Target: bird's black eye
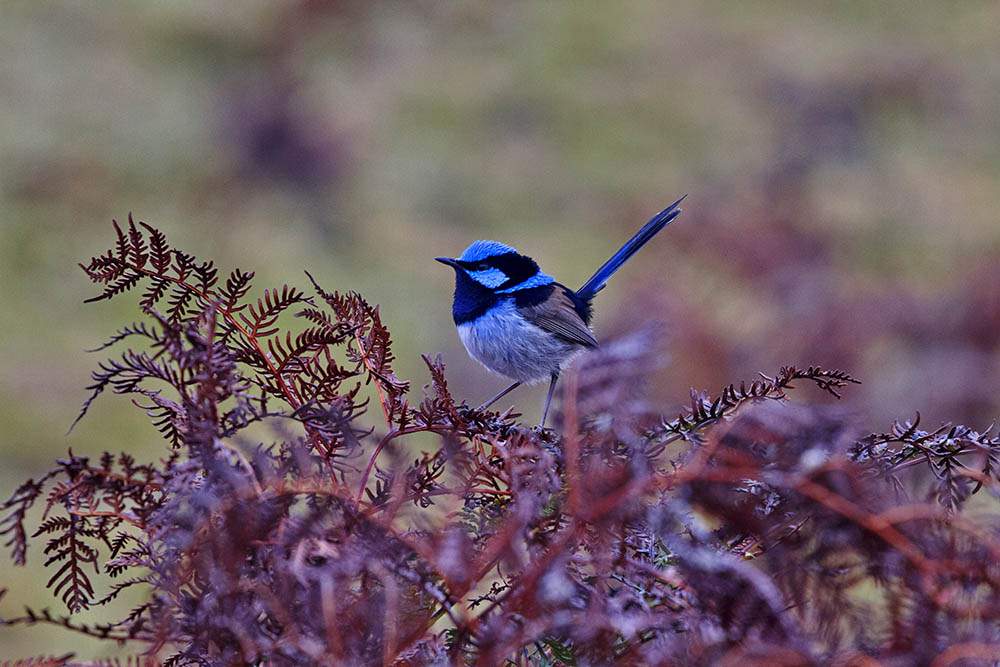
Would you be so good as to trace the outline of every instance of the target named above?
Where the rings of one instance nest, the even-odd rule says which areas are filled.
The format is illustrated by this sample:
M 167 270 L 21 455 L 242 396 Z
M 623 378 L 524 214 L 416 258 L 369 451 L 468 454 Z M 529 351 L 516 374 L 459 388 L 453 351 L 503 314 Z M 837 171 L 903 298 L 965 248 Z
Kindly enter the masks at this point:
M 480 262 L 476 264 L 473 268 L 473 270 L 478 271 L 485 271 L 490 269 L 490 265 L 484 261 L 485 262 Z

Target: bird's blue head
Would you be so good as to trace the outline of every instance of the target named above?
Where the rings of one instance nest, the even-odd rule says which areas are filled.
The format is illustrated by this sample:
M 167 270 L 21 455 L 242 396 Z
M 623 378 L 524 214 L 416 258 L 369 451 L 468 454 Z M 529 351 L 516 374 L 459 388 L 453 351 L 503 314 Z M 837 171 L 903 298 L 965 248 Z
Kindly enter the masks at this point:
M 435 260 L 453 267 L 456 273 L 456 286 L 453 307 L 453 316 L 457 325 L 474 320 L 485 313 L 505 296 L 517 296 L 552 285 L 554 279 L 541 271 L 534 260 L 499 242 L 481 240 L 473 243 L 457 258 L 440 257 Z

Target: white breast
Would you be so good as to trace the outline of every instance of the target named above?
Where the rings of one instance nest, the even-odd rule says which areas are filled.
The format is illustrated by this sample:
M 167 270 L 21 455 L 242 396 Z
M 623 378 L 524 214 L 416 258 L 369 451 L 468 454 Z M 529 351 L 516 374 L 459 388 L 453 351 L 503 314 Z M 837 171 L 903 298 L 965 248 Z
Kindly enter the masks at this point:
M 528 322 L 517 311 L 511 298 L 502 301 L 487 313 L 473 321 L 458 326 L 458 333 L 469 354 L 488 369 L 496 373 L 518 381 L 530 384 L 549 379 L 553 373 L 557 373 L 585 348 L 581 346 L 568 342 Z

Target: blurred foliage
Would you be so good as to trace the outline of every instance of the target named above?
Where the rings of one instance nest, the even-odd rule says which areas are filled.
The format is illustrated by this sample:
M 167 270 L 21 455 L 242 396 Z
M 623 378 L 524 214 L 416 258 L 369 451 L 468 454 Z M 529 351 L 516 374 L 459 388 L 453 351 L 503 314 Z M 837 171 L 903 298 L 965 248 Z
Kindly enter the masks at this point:
M 429 376 L 421 397 L 394 370 L 393 342 L 377 308 L 355 292 L 328 292 L 313 281 L 313 295 L 284 285 L 252 300 L 254 273 L 234 269 L 224 280 L 217 266 L 172 246 L 159 230 L 130 216 L 110 248 L 80 267 L 101 291 L 87 302 L 137 296 L 143 319 L 119 329 L 99 351 L 119 349 L 95 368 L 81 419 L 105 391 L 132 398 L 166 442 L 158 463 L 139 463 L 130 453 L 59 457 L 51 470 L 24 481 L 0 507 L 0 537 L 14 564 L 33 567 L 29 537 L 45 539 L 43 567 L 53 574 L 20 616 L 0 615 L 0 630 L 35 625 L 112 643 L 154 665 L 716 665 L 993 664 L 1000 653 L 1000 574 L 995 501 L 1000 493 L 1000 436 L 955 424 L 924 431 L 918 419 L 860 438 L 858 419 L 829 406 L 787 405 L 794 386 L 807 384 L 836 398 L 859 381 L 841 370 L 790 367 L 710 393 L 691 391 L 689 405 L 672 421 L 643 390 L 658 353 L 654 326 L 612 339 L 564 373 L 557 429 L 525 428 L 514 411 L 474 408 L 450 394 L 442 357 L 423 356 Z M 43 664 L 120 665 L 118 659 L 68 663 L 75 653 Z M 66 615 L 43 606 L 47 592 L 59 597 Z M 122 596 L 140 590 L 146 594 L 126 608 Z M 44 516 L 37 525 L 28 513 L 43 504 Z M 300 324 L 297 334 L 284 328 L 293 313 Z M 82 621 L 107 606 L 105 619 Z
M 127 303 L 81 307 L 90 290 L 73 265 L 104 246 L 110 219 L 132 211 L 224 267 L 253 266 L 262 285 L 286 282 L 304 265 L 326 286 L 355 289 L 377 304 L 395 335 L 400 375 L 418 377 L 421 352 L 445 354 L 455 395 L 476 402 L 495 392 L 483 371 L 467 358 L 450 323 L 451 276 L 430 258 L 455 253 L 476 238 L 498 238 L 532 255 L 559 280 L 578 283 L 674 192 L 690 193 L 684 218 L 621 272 L 597 301 L 595 330 L 604 339 L 653 318 L 666 322 L 669 359 L 650 385 L 660 403 L 681 406 L 691 387 L 715 387 L 784 363 L 819 363 L 861 375 L 866 384 L 844 398 L 849 407 L 863 405 L 872 429 L 919 408 L 928 426 L 946 418 L 984 428 L 1000 411 L 1000 188 L 1000 52 L 995 48 L 996 2 L 912 3 L 899 0 L 628 3 L 363 3 L 356 0 L 253 3 L 8 1 L 0 22 L 0 277 L 6 287 L 0 295 L 0 423 L 3 427 L 1 486 L 8 489 L 57 455 L 127 449 L 143 460 L 153 455 L 140 414 L 113 400 L 94 407 L 99 415 L 64 436 L 82 401 L 92 360 L 80 354 L 135 313 Z M 17 578 L 5 603 L 43 582 Z M 530 416 L 541 400 L 524 391 L 513 399 Z

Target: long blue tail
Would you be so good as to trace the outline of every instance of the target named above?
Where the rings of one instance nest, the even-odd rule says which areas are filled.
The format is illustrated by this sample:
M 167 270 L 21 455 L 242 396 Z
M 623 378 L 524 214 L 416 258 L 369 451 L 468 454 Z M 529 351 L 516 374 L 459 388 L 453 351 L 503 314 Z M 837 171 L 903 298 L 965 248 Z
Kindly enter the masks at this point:
M 634 254 L 664 227 L 674 219 L 683 209 L 676 208 L 687 195 L 685 195 L 655 216 L 650 220 L 604 264 L 593 275 L 575 294 L 584 301 L 589 301 L 604 287 L 607 280 Z

